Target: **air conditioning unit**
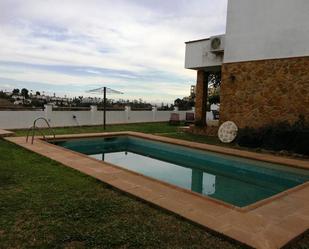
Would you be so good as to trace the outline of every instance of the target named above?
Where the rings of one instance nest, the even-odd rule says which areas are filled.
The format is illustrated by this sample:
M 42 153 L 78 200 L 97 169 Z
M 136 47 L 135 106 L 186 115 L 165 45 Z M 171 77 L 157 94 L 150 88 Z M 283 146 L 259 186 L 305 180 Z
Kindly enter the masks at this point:
M 223 35 L 219 35 L 221 36 L 214 36 L 210 38 L 210 51 L 214 53 L 223 53 L 224 51 L 225 36 Z

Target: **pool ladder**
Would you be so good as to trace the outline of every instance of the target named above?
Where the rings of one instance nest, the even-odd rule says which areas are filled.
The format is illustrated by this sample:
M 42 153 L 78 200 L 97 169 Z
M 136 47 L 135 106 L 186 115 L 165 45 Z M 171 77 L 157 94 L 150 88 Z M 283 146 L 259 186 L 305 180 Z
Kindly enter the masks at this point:
M 42 135 L 44 140 L 46 140 L 46 136 L 45 135 L 39 128 L 39 127 L 36 126 L 36 124 L 38 120 L 42 120 L 46 123 L 48 128 L 52 133 L 54 139 L 56 138 L 55 135 L 54 131 L 51 127 L 47 119 L 43 117 L 38 117 L 40 118 L 35 119 L 32 126 L 28 129 L 26 140 L 27 144 L 28 143 L 30 131 L 32 131 L 32 135 L 31 144 L 33 144 L 34 140 L 35 133 L 36 127 L 37 129 L 41 134 Z

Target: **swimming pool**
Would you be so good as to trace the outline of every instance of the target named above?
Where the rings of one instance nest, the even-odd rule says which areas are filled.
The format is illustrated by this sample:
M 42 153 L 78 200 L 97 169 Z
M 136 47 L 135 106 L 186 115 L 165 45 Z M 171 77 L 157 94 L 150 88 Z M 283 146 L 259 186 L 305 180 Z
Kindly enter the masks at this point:
M 56 145 L 78 152 L 85 154 L 92 157 L 144 175 L 165 182 L 190 190 L 239 207 L 244 207 L 257 202 L 304 183 L 309 180 L 309 174 L 308 170 L 298 169 L 290 167 L 253 160 L 195 149 L 182 146 L 124 135 L 119 136 L 100 138 L 77 139 L 64 141 L 55 142 Z

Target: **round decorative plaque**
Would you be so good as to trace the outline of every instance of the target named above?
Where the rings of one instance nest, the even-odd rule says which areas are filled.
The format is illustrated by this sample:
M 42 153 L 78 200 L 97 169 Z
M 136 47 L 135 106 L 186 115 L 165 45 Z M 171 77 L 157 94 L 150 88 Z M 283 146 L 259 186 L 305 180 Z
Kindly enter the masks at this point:
M 234 141 L 237 135 L 238 129 L 237 125 L 234 122 L 230 121 L 226 121 L 228 122 L 224 122 L 220 127 L 218 131 L 218 136 L 221 142 L 226 143 L 230 143 Z

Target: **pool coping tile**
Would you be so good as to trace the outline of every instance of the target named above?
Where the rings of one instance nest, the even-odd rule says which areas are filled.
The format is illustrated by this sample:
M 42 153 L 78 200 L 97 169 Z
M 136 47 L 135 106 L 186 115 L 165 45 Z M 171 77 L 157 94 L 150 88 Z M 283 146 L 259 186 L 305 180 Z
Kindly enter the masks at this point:
M 14 134 L 14 132 L 5 130 L 4 129 L 0 129 L 0 137 L 7 137 L 15 135 Z
M 128 194 L 136 197 L 176 214 L 216 232 L 254 248 L 269 249 L 280 248 L 299 236 L 309 229 L 309 182 L 306 183 L 246 208 L 239 208 L 192 192 L 119 167 L 49 143 L 36 136 L 34 144 L 26 143 L 25 137 L 6 137 L 5 139 L 39 154 L 61 163 L 69 167 L 91 176 Z M 101 133 L 66 135 L 58 135 L 57 140 L 126 135 L 175 144 L 220 153 L 287 165 L 298 168 L 309 169 L 309 161 L 300 160 L 250 152 L 210 145 L 163 137 L 135 132 L 113 132 L 111 133 Z

